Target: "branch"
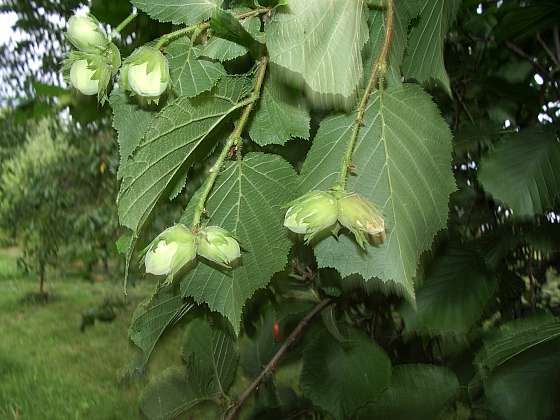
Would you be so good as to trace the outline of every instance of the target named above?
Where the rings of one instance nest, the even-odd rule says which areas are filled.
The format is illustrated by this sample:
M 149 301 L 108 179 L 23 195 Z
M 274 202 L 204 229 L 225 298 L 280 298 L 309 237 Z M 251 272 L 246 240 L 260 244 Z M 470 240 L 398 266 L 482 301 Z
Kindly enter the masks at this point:
M 112 34 L 112 38 L 115 38 L 117 34 L 118 34 L 130 23 L 137 17 L 138 13 L 134 11 L 126 18 L 114 29 Z
M 299 323 L 273 357 L 257 377 L 242 394 L 225 419 L 226 420 L 236 420 L 244 403 L 255 390 L 267 375 L 271 373 L 276 367 L 278 363 L 287 352 L 289 348 L 294 342 L 298 340 L 307 326 L 314 317 L 333 302 L 331 299 L 325 299 L 316 305 Z
M 560 66 L 560 61 L 559 63 L 558 59 L 552 51 L 544 41 L 541 36 L 540 33 L 537 33 L 537 40 L 551 59 L 553 63 L 557 66 Z
M 507 47 L 509 49 L 522 58 L 523 58 L 530 62 L 533 66 L 538 72 L 543 73 L 543 76 L 549 72 L 533 57 L 532 57 L 526 53 L 520 48 L 516 45 L 510 41 L 506 41 L 505 44 Z
M 338 181 L 335 187 L 345 190 L 348 171 L 350 166 L 355 145 L 360 129 L 363 124 L 363 118 L 369 98 L 377 81 L 380 71 L 383 78 L 386 70 L 387 60 L 393 35 L 394 14 L 394 10 L 393 0 L 386 0 L 386 10 L 385 37 L 381 52 L 379 56 L 372 66 L 371 75 L 358 107 L 357 116 L 355 120 L 351 138 L 348 145 L 345 156 L 342 162 Z
M 558 59 L 560 62 L 560 40 L 559 29 L 557 25 L 556 25 L 553 30 L 554 41 L 555 45 L 556 53 Z
M 172 41 L 185 35 L 198 30 L 198 31 L 202 32 L 210 27 L 210 22 L 209 21 L 186 27 L 170 33 L 164 35 L 160 38 L 156 44 L 156 48 L 161 48 L 167 45 Z M 261 7 L 245 13 L 239 14 L 235 16 L 237 19 L 242 20 L 251 17 L 258 16 L 264 14 L 269 13 L 272 9 L 268 7 Z
M 198 201 L 193 218 L 192 226 L 195 227 L 200 224 L 206 201 L 212 189 L 218 174 L 231 148 L 235 145 L 239 145 L 241 140 L 242 133 L 252 111 L 255 103 L 258 100 L 264 80 L 268 63 L 268 57 L 264 56 L 261 60 L 257 74 L 254 89 L 233 132 L 232 132 L 222 150 L 216 162 L 209 171 L 209 176 L 206 181 L 203 192 Z

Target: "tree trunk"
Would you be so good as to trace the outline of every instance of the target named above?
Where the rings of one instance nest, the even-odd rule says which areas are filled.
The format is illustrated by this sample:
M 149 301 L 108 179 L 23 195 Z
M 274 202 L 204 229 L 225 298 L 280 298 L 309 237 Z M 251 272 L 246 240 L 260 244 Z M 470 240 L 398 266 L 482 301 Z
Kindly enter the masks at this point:
M 45 287 L 46 275 L 45 263 L 41 261 L 40 266 L 40 295 L 44 297 L 47 295 Z
M 103 261 L 103 267 L 105 274 L 108 274 L 109 272 L 109 266 L 108 255 L 108 251 L 106 247 L 104 248 Z

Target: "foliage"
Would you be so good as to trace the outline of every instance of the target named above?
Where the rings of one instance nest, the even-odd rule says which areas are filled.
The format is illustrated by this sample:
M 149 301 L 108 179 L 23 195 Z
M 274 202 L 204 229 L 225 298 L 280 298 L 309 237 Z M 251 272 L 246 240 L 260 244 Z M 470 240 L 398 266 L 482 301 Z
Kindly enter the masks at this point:
M 147 363 L 159 339 L 182 318 L 187 326 L 181 364 L 164 371 L 147 387 L 139 405 L 147 418 L 167 419 L 204 406 L 211 417 L 267 414 L 271 418 L 315 416 L 341 418 L 505 418 L 550 419 L 559 416 L 558 392 L 558 300 L 543 298 L 551 273 L 559 265 L 558 214 L 560 187 L 554 172 L 560 158 L 557 74 L 560 64 L 557 5 L 545 0 L 481 3 L 469 0 L 406 1 L 402 0 L 253 1 L 132 0 L 139 10 L 114 28 L 125 35 L 136 18 L 147 24 L 131 42 L 112 37 L 128 60 L 112 82 L 110 99 L 120 152 L 118 206 L 119 222 L 127 231 L 119 245 L 129 267 L 158 232 L 178 222 L 201 242 L 208 226 L 218 226 L 242 247 L 241 257 L 230 265 L 198 256 L 192 265 L 165 277 L 148 277 L 155 283 L 154 294 L 138 308 L 129 336 L 142 353 L 141 365 Z M 295 200 L 311 191 L 323 191 L 337 198 L 353 192 L 383 213 L 385 232 L 358 243 L 353 233 L 336 221 L 321 232 L 308 232 L 305 219 L 297 221 L 309 244 L 287 231 L 286 213 L 291 206 L 307 206 L 297 217 L 319 214 L 318 200 Z M 158 96 L 129 93 L 131 64 L 141 67 Z M 153 63 L 136 49 L 148 43 L 153 53 L 161 51 L 170 73 L 150 81 Z M 182 217 L 169 211 L 169 199 L 184 208 Z M 109 49 L 94 51 L 95 59 L 107 61 Z
M 67 180 L 64 167 L 76 157 L 76 152 L 61 135 L 53 137 L 48 121 L 43 121 L 34 130 L 23 147 L 9 160 L 3 166 L 1 182 L 2 188 L 1 193 L 0 220 L 4 229 L 16 229 L 23 247 L 25 264 L 40 275 L 42 293 L 45 274 L 47 266 L 55 264 L 60 247 L 71 230 L 68 217 L 65 213 L 71 208 L 75 198 L 70 194 L 60 194 Z
M 38 274 L 42 285 L 45 278 L 47 266 L 61 267 L 61 254 L 66 261 L 81 258 L 90 268 L 98 261 L 102 261 L 108 271 L 108 260 L 114 253 L 113 243 L 117 229 L 116 209 L 112 204 L 111 196 L 114 192 L 115 182 L 111 172 L 113 148 L 106 134 L 92 135 L 82 130 L 75 132 L 70 128 L 51 119 L 38 122 L 29 122 L 24 126 L 31 131 L 26 140 L 19 137 L 15 140 L 11 157 L 2 165 L 0 195 L 2 204 L 0 208 L 0 228 L 20 245 L 24 252 L 23 265 Z M 81 141 L 84 134 L 89 135 L 91 139 L 89 143 Z M 77 242 L 74 246 L 68 246 L 71 238 Z

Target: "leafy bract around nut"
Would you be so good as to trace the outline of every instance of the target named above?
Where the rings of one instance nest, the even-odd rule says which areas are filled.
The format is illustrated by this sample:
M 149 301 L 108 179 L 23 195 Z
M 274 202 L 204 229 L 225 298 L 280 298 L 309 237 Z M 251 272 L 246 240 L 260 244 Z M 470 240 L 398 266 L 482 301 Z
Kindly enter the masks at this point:
M 233 262 L 240 258 L 241 254 L 240 247 L 238 242 L 229 231 L 217 226 L 210 226 L 200 231 L 199 235 L 198 254 L 203 257 L 218 264 L 229 268 Z
M 318 191 L 312 191 L 296 199 L 286 213 L 285 217 L 284 226 L 296 233 L 305 234 L 305 240 L 309 241 L 318 234 L 327 229 L 333 227 L 337 220 L 338 212 L 336 199 L 330 192 Z
M 379 210 L 370 202 L 358 194 L 354 193 L 343 193 L 338 200 L 338 219 L 341 224 L 353 233 L 358 244 L 365 249 L 366 242 L 368 241 L 368 237 L 379 242 L 383 242 L 385 238 L 385 229 L 383 216 Z
M 167 229 L 155 238 L 148 248 L 145 257 L 145 262 L 146 272 L 157 275 L 173 275 L 195 259 L 197 251 L 196 236 L 185 225 L 178 224 Z
M 160 96 L 166 91 L 169 84 L 170 76 L 169 67 L 167 59 L 157 48 L 146 46 L 139 48 L 129 57 L 125 60 L 123 68 L 121 72 L 123 82 L 125 89 L 129 90 L 133 93 L 150 101 L 157 102 Z
M 105 32 L 100 26 L 98 21 L 92 16 L 72 16 L 68 22 L 68 26 L 67 37 L 72 44 L 79 50 L 86 52 L 94 53 L 104 49 L 108 45 L 109 41 Z
M 99 80 L 95 79 L 95 70 L 89 68 L 87 59 L 83 59 L 74 62 L 71 67 L 70 74 L 71 85 L 85 95 L 94 95 L 98 93 L 99 85 Z
M 64 73 L 66 81 L 83 94 L 86 95 L 93 95 L 97 93 L 99 102 L 103 103 L 108 99 L 107 94 L 108 87 L 112 78 L 118 71 L 121 62 L 120 53 L 117 47 L 113 43 L 108 43 L 105 48 L 97 53 L 89 53 L 81 51 L 73 51 L 68 54 L 64 62 Z

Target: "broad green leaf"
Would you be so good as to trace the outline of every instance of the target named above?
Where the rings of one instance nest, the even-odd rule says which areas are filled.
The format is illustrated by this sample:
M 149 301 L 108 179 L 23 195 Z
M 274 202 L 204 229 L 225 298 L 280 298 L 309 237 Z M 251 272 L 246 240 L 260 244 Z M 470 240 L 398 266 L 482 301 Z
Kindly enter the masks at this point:
M 553 129 L 546 129 L 528 129 L 518 134 L 510 135 L 485 157 L 481 161 L 479 175 L 479 180 L 482 184 L 483 188 L 495 198 L 511 208 L 515 216 L 536 216 L 554 208 L 560 197 L 560 179 L 556 169 L 560 167 L 560 144 Z
M 477 252 L 465 248 L 447 247 L 441 254 L 437 255 L 427 270 L 422 283 L 416 291 L 416 311 L 409 305 L 405 305 L 402 313 L 405 320 L 407 332 L 425 333 L 429 335 L 448 334 L 466 334 L 481 317 L 484 309 L 496 288 L 496 282 L 495 277 L 491 276 L 482 259 Z
M 130 0 L 134 5 L 154 19 L 164 22 L 171 22 L 175 24 L 180 24 L 193 25 L 210 18 L 214 10 L 222 6 L 223 0 Z
M 309 139 L 310 132 L 310 116 L 305 104 L 297 93 L 289 87 L 284 85 L 275 77 L 273 72 L 270 72 L 263 88 L 262 94 L 258 105 L 249 128 L 249 133 L 252 140 L 262 146 L 270 144 L 275 144 L 284 145 L 291 137 L 297 137 L 305 139 Z
M 251 54 L 253 58 L 258 58 L 264 53 L 264 45 L 255 39 L 252 34 L 245 29 L 245 28 L 234 15 L 229 12 L 224 11 L 220 9 L 216 9 L 213 14 L 210 22 L 210 26 L 213 35 L 245 47 Z
M 342 343 L 338 342 L 329 333 L 324 332 L 315 338 L 304 351 L 301 385 L 305 397 L 310 399 L 315 405 L 329 412 L 336 419 L 351 419 L 358 409 L 376 400 L 383 391 L 389 387 L 391 375 L 391 362 L 385 353 L 377 344 L 362 333 L 357 331 L 351 331 L 347 340 Z
M 284 206 L 294 198 L 296 176 L 292 167 L 278 156 L 259 153 L 252 153 L 244 157 L 242 161 L 230 162 L 217 179 L 213 191 L 208 200 L 206 207 L 210 224 L 220 226 L 230 231 L 238 238 L 243 249 L 241 260 L 239 265 L 230 270 L 221 270 L 201 262 L 181 279 L 181 288 L 183 295 L 195 297 L 195 301 L 207 303 L 211 310 L 218 311 L 230 321 L 236 333 L 239 333 L 242 312 L 245 303 L 257 289 L 265 287 L 269 282 L 273 274 L 283 269 L 287 262 L 287 257 L 291 244 L 283 227 Z M 184 223 L 190 223 L 197 195 L 191 201 L 183 219 Z
M 484 375 L 486 375 L 507 362 L 532 348 L 560 338 L 560 321 L 556 318 L 548 315 L 544 315 L 510 322 L 501 326 L 499 330 L 485 340 L 483 348 L 476 357 L 477 363 Z
M 179 295 L 167 287 L 163 288 L 158 288 L 151 297 L 139 305 L 135 311 L 129 330 L 129 339 L 143 351 L 143 365 L 147 362 L 159 339 L 167 328 L 173 323 L 176 322 L 190 310 L 193 305 L 185 302 Z
M 212 92 L 193 99 L 180 97 L 164 108 L 156 117 L 133 155 L 122 168 L 122 183 L 118 198 L 119 217 L 121 224 L 136 232 L 147 218 L 159 199 L 172 185 L 176 174 L 182 174 L 181 169 L 192 164 L 199 154 L 200 150 L 212 146 L 215 140 L 209 136 L 229 115 L 243 106 L 241 101 L 248 91 L 246 77 L 226 77 L 221 80 Z
M 430 97 L 417 85 L 404 85 L 372 94 L 365 114 L 364 125 L 360 131 L 352 162 L 355 167 L 355 175 L 349 177 L 348 190 L 358 192 L 380 207 L 384 215 L 387 233 L 385 242 L 380 246 L 370 246 L 364 253 L 349 235 L 342 233 L 338 239 L 328 237 L 314 247 L 319 267 L 331 267 L 337 269 L 344 278 L 352 274 L 360 274 L 366 281 L 377 276 L 386 287 L 393 288 L 410 299 L 414 300 L 414 278 L 419 255 L 430 247 L 436 232 L 446 227 L 449 195 L 455 188 L 451 164 L 451 132 Z M 340 170 L 340 163 L 350 137 L 354 118 L 353 114 L 327 118 L 323 121 L 302 169 L 300 192 L 331 188 L 336 181 Z
M 301 86 L 303 82 L 311 98 L 319 102 L 346 101 L 352 99 L 363 76 L 362 59 L 362 49 L 368 39 L 367 19 L 363 0 L 307 0 L 290 2 L 289 6 L 279 7 L 266 28 L 267 44 L 271 61 L 282 68 L 284 76 L 290 83 Z
M 188 381 L 184 369 L 174 368 L 168 368 L 152 382 L 146 386 L 140 398 L 140 408 L 143 414 L 150 420 L 170 420 L 175 419 L 179 415 L 199 404 L 207 400 L 207 396 L 199 395 L 198 391 L 192 388 Z
M 509 39 L 520 40 L 535 36 L 536 33 L 543 32 L 557 24 L 560 19 L 560 4 L 554 0 L 545 0 L 533 3 L 526 3 L 521 7 L 511 8 L 500 21 L 499 25 L 495 28 L 495 36 L 499 42 Z
M 127 160 L 138 146 L 141 142 L 144 135 L 153 121 L 155 114 L 153 111 L 143 109 L 131 98 L 124 92 L 120 89 L 113 89 L 109 101 L 113 111 L 113 128 L 117 131 L 120 155 L 119 176 L 121 175 L 122 168 Z
M 560 376 L 560 321 L 548 315 L 510 322 L 504 325 L 493 337 L 485 341 L 483 349 L 476 357 L 483 379 L 485 393 L 490 407 L 504 419 L 535 420 L 550 419 L 557 407 L 557 396 L 560 391 L 558 380 Z
M 411 364 L 394 366 L 390 386 L 374 403 L 369 405 L 359 412 L 358 419 L 379 420 L 430 420 L 437 419 L 446 406 L 459 394 L 459 383 L 455 374 L 447 368 L 433 365 Z
M 216 36 L 212 36 L 205 45 L 200 46 L 200 54 L 207 57 L 218 60 L 222 62 L 229 61 L 242 56 L 248 53 L 248 49 L 243 46 Z M 261 22 L 259 17 L 252 17 L 241 20 L 241 25 L 254 37 L 260 33 Z
M 423 0 L 416 2 L 418 6 L 415 15 L 419 15 L 419 22 L 410 33 L 408 47 L 404 58 L 403 71 L 406 79 L 414 79 L 422 83 L 432 80 L 437 80 L 447 92 L 451 93 L 449 78 L 445 69 L 444 56 L 445 38 L 447 33 L 454 21 L 461 4 L 462 0 Z
M 207 60 L 197 58 L 200 53 L 199 49 L 194 47 L 188 37 L 183 37 L 170 44 L 166 50 L 169 60 L 170 73 L 171 79 L 175 92 L 180 96 L 193 97 L 214 87 L 218 80 L 226 74 L 225 70 L 221 64 Z
M 196 389 L 199 396 L 204 396 L 209 399 L 225 397 L 232 383 L 236 373 L 239 356 L 233 337 L 217 325 L 212 325 L 205 319 L 196 318 L 190 322 L 185 334 L 183 346 L 183 358 L 187 365 L 187 379 L 191 388 Z

